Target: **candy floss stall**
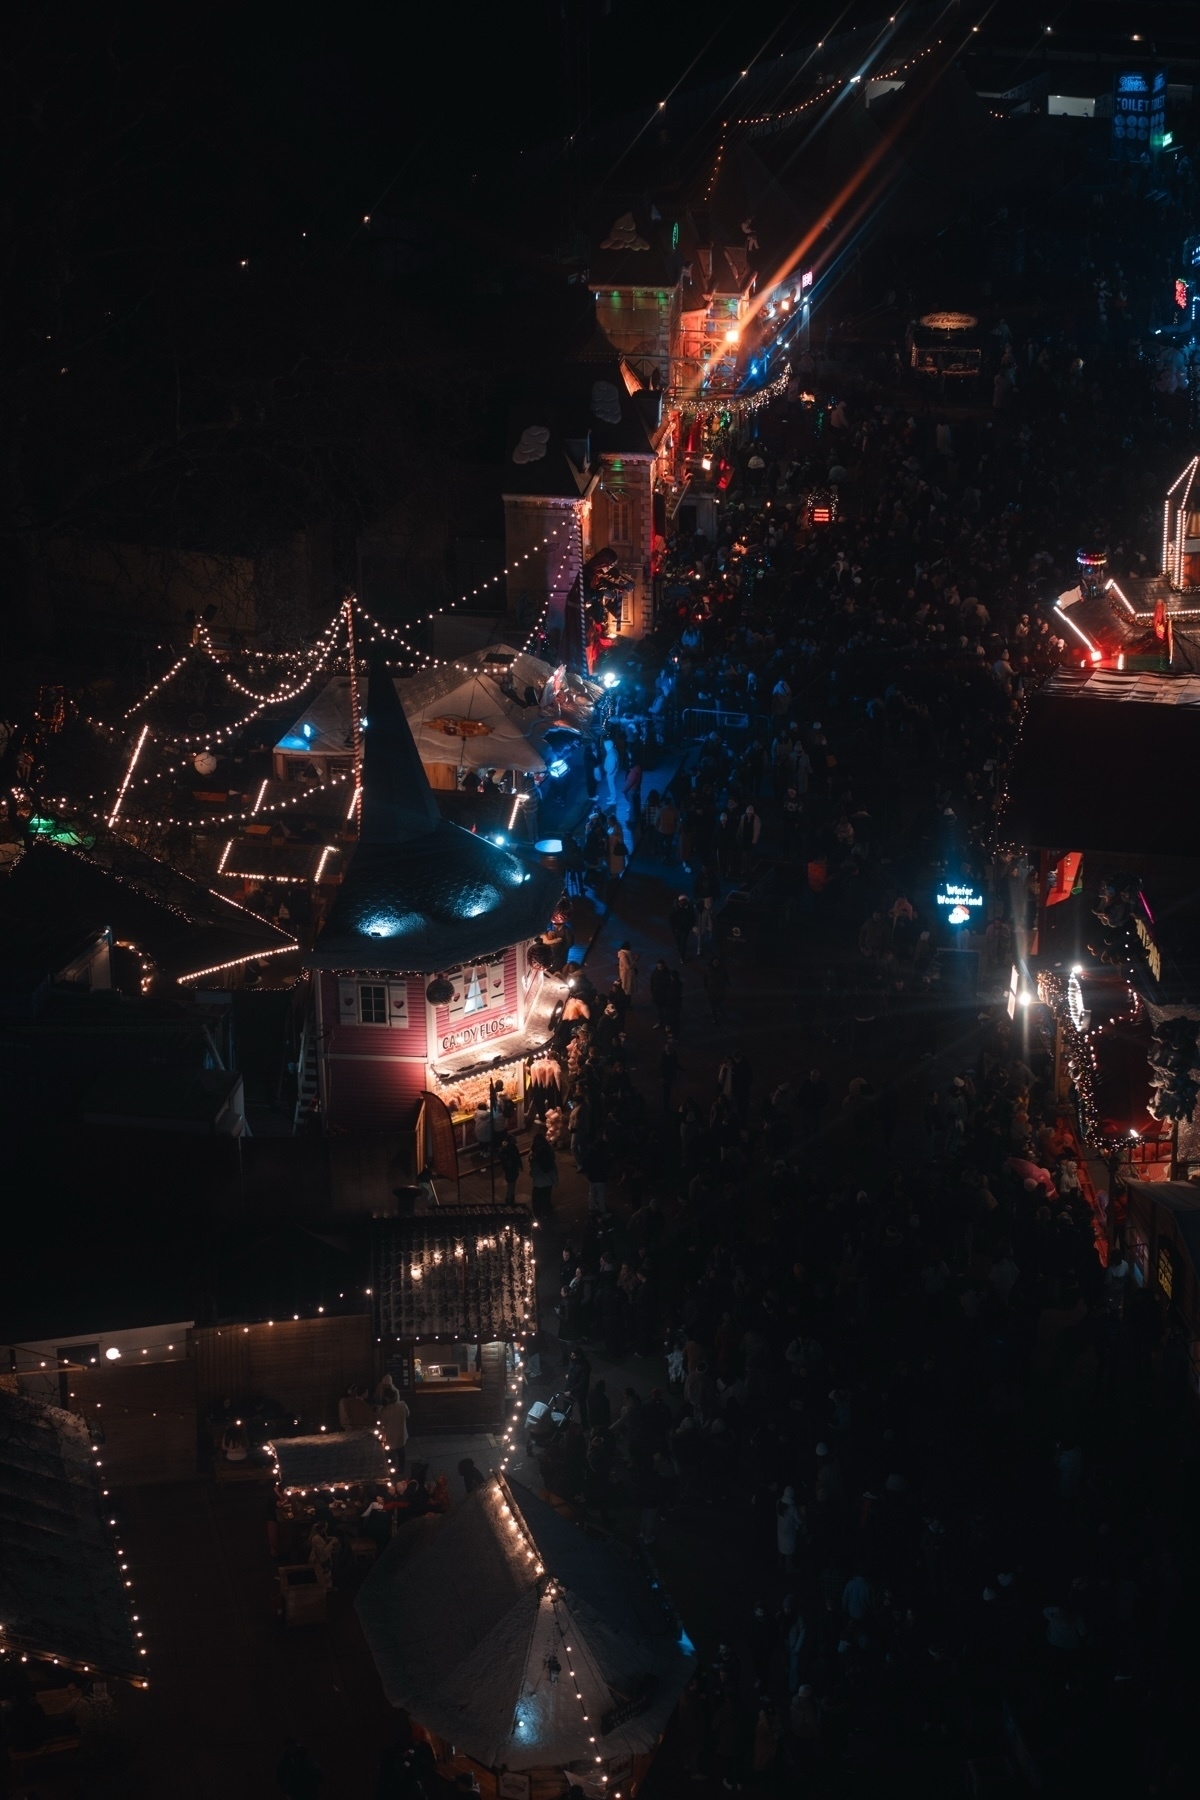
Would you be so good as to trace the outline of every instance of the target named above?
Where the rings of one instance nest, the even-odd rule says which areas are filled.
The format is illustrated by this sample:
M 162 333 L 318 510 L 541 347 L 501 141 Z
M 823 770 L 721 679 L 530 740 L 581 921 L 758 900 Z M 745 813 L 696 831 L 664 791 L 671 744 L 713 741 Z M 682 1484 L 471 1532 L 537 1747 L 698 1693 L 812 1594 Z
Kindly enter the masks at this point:
M 499 846 L 441 818 L 391 679 L 372 675 L 364 763 L 360 838 L 328 920 L 307 961 L 314 972 L 320 1106 L 326 1128 L 341 1132 L 401 1132 L 414 1127 L 425 1095 L 441 1098 L 460 1122 L 487 1105 L 498 1079 L 521 1115 L 538 1074 L 567 987 L 547 967 L 541 938 L 561 892 L 561 875 L 535 855 Z

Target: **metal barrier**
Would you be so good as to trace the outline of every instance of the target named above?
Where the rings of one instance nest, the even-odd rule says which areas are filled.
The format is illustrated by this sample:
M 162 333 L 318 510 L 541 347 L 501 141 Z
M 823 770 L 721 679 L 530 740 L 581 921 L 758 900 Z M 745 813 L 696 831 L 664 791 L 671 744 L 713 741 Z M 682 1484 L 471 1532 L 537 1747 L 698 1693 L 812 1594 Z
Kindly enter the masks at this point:
M 719 732 L 732 731 L 749 731 L 752 722 L 750 714 L 716 709 L 686 708 L 681 715 L 681 727 L 685 735 L 695 735 L 697 729 L 705 734 L 715 730 Z

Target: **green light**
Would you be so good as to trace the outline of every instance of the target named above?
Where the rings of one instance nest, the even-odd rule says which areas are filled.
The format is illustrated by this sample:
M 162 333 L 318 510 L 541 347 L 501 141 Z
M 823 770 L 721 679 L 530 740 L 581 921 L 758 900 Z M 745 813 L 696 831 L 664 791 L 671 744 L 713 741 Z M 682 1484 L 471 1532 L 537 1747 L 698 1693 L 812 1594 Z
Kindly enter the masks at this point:
M 27 830 L 31 836 L 42 838 L 66 848 L 92 848 L 95 842 L 94 835 L 78 827 L 63 823 L 49 816 L 33 814 L 27 822 Z
M 1170 147 L 1173 143 L 1173 132 L 1167 131 L 1162 135 L 1161 144 L 1163 148 Z
M 671 241 L 671 246 L 673 250 L 678 247 L 679 237 L 679 225 L 677 221 L 672 224 Z

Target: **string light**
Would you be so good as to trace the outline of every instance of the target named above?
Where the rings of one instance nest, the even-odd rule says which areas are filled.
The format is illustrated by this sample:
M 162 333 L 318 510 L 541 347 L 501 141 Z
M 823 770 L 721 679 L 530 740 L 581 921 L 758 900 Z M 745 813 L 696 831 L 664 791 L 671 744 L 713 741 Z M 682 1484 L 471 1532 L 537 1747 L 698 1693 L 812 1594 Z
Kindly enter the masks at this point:
M 126 825 L 147 828 L 163 828 L 175 826 L 209 826 L 241 822 L 254 817 L 261 817 L 299 806 L 315 794 L 343 785 L 352 777 L 341 774 L 311 785 L 293 796 L 285 798 L 266 806 L 213 815 L 201 815 L 189 818 L 180 818 L 169 816 L 154 818 L 139 817 L 126 819 Z
M 791 365 L 786 363 L 781 373 L 765 386 L 748 395 L 710 396 L 686 403 L 686 411 L 701 419 L 716 417 L 726 413 L 736 416 L 750 415 L 758 411 L 785 392 L 792 375 Z
M 180 657 L 164 675 L 157 680 L 137 702 L 127 710 L 123 716 L 127 721 L 146 704 L 151 698 L 171 681 L 190 659 L 190 649 Z
M 260 949 L 228 961 L 186 974 L 181 974 L 177 979 L 180 984 L 197 980 L 209 975 L 221 973 L 233 968 L 242 966 L 246 963 L 293 952 L 299 948 L 294 942 L 286 945 Z
M 118 816 L 137 762 L 149 732 L 149 726 L 144 724 L 133 752 L 114 804 L 113 809 L 107 821 L 110 828 L 114 825 Z

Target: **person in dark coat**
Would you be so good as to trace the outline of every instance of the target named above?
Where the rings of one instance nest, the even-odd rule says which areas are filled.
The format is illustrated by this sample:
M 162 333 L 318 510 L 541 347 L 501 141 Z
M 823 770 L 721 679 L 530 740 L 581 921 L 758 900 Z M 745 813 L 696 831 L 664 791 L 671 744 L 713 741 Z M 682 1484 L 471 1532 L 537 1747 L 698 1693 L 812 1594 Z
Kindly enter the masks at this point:
M 671 908 L 668 917 L 669 926 L 676 945 L 681 962 L 686 962 L 689 938 L 696 921 L 696 910 L 691 900 L 684 894 L 680 894 Z
M 588 1397 L 591 1375 L 591 1367 L 587 1356 L 579 1346 L 575 1345 L 572 1349 L 567 1364 L 565 1379 L 566 1388 L 575 1402 L 579 1422 L 586 1430 L 589 1423 Z
M 515 1200 L 517 1184 L 523 1163 L 522 1155 L 516 1141 L 508 1132 L 500 1138 L 497 1150 L 497 1161 L 506 1181 L 505 1203 L 510 1204 Z
M 724 1019 L 726 999 L 729 987 L 729 978 L 725 965 L 716 954 L 710 958 L 704 974 L 703 985 L 714 1025 L 720 1026 Z
M 657 1019 L 653 1029 L 665 1029 L 671 997 L 671 976 L 664 959 L 659 958 L 651 972 L 649 983 L 651 998 L 657 1012 Z
M 468 1497 L 474 1492 L 486 1486 L 487 1476 L 479 1470 L 472 1458 L 468 1457 L 460 1460 L 456 1468 L 464 1483 L 465 1492 Z
M 605 1378 L 598 1378 L 589 1391 L 589 1418 L 592 1432 L 610 1432 L 612 1420 L 611 1403 L 607 1392 Z

